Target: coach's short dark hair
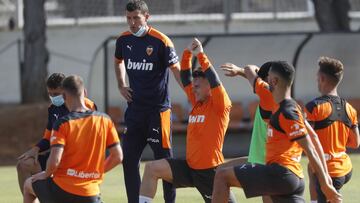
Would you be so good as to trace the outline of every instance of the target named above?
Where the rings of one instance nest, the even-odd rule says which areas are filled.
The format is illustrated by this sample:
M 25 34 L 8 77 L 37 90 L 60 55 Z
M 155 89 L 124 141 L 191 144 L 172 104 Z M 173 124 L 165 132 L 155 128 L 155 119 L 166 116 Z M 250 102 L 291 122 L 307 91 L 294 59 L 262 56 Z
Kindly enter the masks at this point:
M 50 89 L 56 89 L 62 86 L 62 83 L 65 78 L 65 75 L 62 73 L 55 73 L 51 74 L 48 78 L 46 82 L 46 86 Z
M 271 65 L 271 71 L 274 72 L 280 76 L 286 83 L 289 87 L 291 85 L 294 79 L 295 75 L 295 70 L 293 66 L 287 62 L 285 61 L 273 61 Z
M 63 90 L 69 93 L 74 96 L 79 96 L 83 93 L 84 89 L 84 84 L 83 79 L 79 76 L 75 75 L 71 75 L 71 76 L 66 77 L 63 82 L 62 85 Z
M 132 0 L 128 2 L 126 6 L 126 10 L 130 12 L 137 10 L 139 10 L 143 13 L 148 13 L 149 11 L 147 4 L 144 1 L 140 0 Z
M 343 76 L 343 73 L 344 67 L 341 61 L 338 60 L 333 58 L 323 56 L 321 57 L 320 57 L 318 61 L 319 69 L 320 72 L 330 76 L 329 78 L 336 84 L 338 84 L 341 80 Z
M 273 61 L 269 61 L 269 62 L 264 63 L 260 68 L 257 73 L 259 77 L 263 80 L 265 80 L 268 75 L 268 73 L 270 69 L 272 62 Z

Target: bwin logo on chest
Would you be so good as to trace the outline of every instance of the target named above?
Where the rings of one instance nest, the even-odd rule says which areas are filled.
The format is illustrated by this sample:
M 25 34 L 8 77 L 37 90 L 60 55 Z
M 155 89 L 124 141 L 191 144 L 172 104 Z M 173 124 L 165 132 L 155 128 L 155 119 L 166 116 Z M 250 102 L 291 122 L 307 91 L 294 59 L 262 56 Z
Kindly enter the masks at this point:
M 194 115 L 196 116 L 190 115 L 189 118 L 188 123 L 203 123 L 205 120 L 205 116 L 203 115 Z
M 128 59 L 127 65 L 127 69 L 132 70 L 140 70 L 151 71 L 153 68 L 153 63 L 146 63 L 146 61 L 147 60 L 143 59 L 143 62 L 132 62 L 131 59 Z

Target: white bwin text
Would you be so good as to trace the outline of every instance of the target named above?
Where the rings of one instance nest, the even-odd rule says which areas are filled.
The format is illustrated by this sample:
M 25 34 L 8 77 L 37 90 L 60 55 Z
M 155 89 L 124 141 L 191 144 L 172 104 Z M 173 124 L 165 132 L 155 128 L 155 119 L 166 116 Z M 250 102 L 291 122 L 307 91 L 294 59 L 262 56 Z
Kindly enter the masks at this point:
M 130 69 L 135 70 L 140 70 L 151 71 L 153 68 L 153 63 L 146 63 L 146 61 L 147 60 L 143 59 L 143 62 L 132 62 L 131 59 L 128 59 L 127 65 L 127 69 L 132 70 Z

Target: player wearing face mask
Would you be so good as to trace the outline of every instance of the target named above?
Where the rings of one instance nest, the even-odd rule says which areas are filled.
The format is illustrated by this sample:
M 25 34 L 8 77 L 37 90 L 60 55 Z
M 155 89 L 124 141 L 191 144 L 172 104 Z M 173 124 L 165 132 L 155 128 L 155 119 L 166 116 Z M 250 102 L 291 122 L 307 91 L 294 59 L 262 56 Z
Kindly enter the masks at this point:
M 53 127 L 53 123 L 58 119 L 69 113 L 69 111 L 64 102 L 63 93 L 61 86 L 62 82 L 65 78 L 65 75 L 61 73 L 54 73 L 47 78 L 46 84 L 48 93 L 51 103 L 48 109 L 48 119 L 46 128 L 42 139 L 34 146 L 23 154 L 18 158 L 17 169 L 19 186 L 21 191 L 23 190 L 24 181 L 33 174 L 37 173 L 46 168 L 46 162 L 48 158 L 49 154 L 50 144 L 50 140 L 51 132 Z M 89 109 L 96 110 L 96 105 L 89 99 L 85 98 L 85 104 Z
M 139 166 L 140 158 L 146 145 L 149 144 L 154 154 L 154 159 L 168 158 L 172 157 L 171 136 L 171 107 L 169 93 L 169 76 L 171 71 L 181 88 L 180 75 L 180 67 L 175 49 L 173 43 L 167 36 L 156 29 L 148 25 L 148 20 L 150 16 L 149 10 L 147 4 L 143 1 L 136 0 L 128 2 L 126 6 L 125 15 L 129 29 L 121 34 L 117 39 L 114 60 L 115 70 L 119 91 L 128 104 L 124 118 L 127 131 L 122 136 L 122 145 L 124 153 L 123 168 L 127 195 L 129 203 L 138 202 L 141 179 L 140 180 Z M 175 202 L 175 188 L 170 184 L 164 181 L 164 199 L 166 203 L 171 203 Z M 124 79 L 127 74 L 128 82 Z

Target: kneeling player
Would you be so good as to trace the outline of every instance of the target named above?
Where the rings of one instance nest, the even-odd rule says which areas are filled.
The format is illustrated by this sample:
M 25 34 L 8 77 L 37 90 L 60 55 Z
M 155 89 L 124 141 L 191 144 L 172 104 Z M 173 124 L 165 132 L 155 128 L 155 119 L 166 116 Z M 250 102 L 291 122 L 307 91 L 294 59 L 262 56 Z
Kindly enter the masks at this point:
M 32 175 L 45 170 L 47 160 L 49 156 L 50 150 L 50 139 L 53 123 L 58 119 L 69 113 L 69 111 L 64 102 L 63 95 L 62 97 L 63 91 L 61 85 L 63 80 L 65 79 L 65 75 L 61 73 L 52 73 L 46 81 L 47 91 L 51 101 L 51 104 L 48 108 L 48 120 L 46 128 L 42 139 L 34 146 L 29 150 L 23 154 L 18 158 L 17 169 L 19 186 L 22 193 L 25 180 Z M 92 110 L 96 110 L 96 106 L 93 102 L 86 98 L 85 99 L 85 105 Z
M 178 188 L 185 187 L 196 187 L 201 194 L 205 202 L 211 202 L 214 176 L 216 167 L 224 162 L 222 151 L 225 133 L 228 125 L 231 102 L 213 67 L 204 52 L 200 40 L 194 39 L 187 49 L 185 49 L 181 63 L 181 78 L 184 89 L 193 107 L 189 117 L 189 122 L 187 130 L 186 160 L 172 159 L 164 159 L 150 162 L 146 164 L 145 170 L 141 187 L 139 201 L 141 203 L 150 203 L 155 195 L 157 186 L 158 179 L 162 179 L 172 183 Z M 192 53 L 196 55 L 201 66 L 201 70 L 195 70 L 192 74 L 191 65 Z M 229 202 L 235 202 L 235 198 L 230 198 Z
M 248 198 L 258 196 L 269 195 L 274 202 L 305 202 L 303 198 L 304 185 L 302 169 L 300 163 L 301 155 L 304 149 L 314 170 L 315 169 L 320 181 L 323 190 L 328 200 L 332 202 L 341 202 L 341 197 L 330 183 L 331 183 L 325 171 L 317 153 L 307 133 L 300 108 L 297 104 L 291 97 L 291 87 L 294 77 L 295 72 L 293 67 L 287 63 L 282 61 L 278 61 L 272 63 L 269 73 L 269 87 L 272 92 L 274 99 L 279 106 L 272 114 L 269 121 L 267 136 L 266 151 L 266 165 L 252 164 L 245 164 L 230 168 L 221 169 L 217 171 L 214 183 L 213 200 L 214 203 L 226 202 L 229 194 L 229 187 L 234 186 L 243 188 L 245 194 Z M 248 78 L 256 78 L 255 66 L 246 66 L 245 71 Z
M 54 122 L 53 132 L 50 139 L 51 149 L 45 171 L 36 174 L 26 180 L 24 186 L 24 202 L 27 203 L 37 202 L 38 198 L 40 202 L 55 203 L 73 202 L 80 203 L 97 203 L 101 202 L 99 195 L 100 193 L 99 185 L 103 179 L 103 174 L 118 165 L 122 160 L 122 151 L 120 147 L 117 132 L 110 118 L 106 114 L 91 110 L 85 106 L 84 97 L 84 87 L 82 79 L 78 76 L 70 76 L 64 79 L 62 86 L 64 91 L 64 96 L 65 102 L 69 109 L 70 113 Z M 109 149 L 110 155 L 105 159 L 105 149 Z

